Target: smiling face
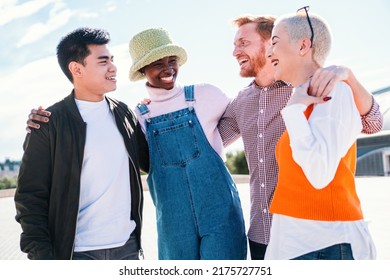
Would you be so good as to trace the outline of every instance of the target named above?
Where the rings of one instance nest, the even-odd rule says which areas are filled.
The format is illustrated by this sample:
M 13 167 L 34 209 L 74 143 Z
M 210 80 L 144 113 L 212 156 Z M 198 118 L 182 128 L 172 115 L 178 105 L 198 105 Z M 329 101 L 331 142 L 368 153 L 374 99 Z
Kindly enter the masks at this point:
M 76 98 L 78 99 L 90 101 L 102 101 L 105 93 L 113 91 L 116 89 L 116 73 L 117 69 L 113 62 L 113 56 L 108 49 L 107 45 L 103 45 L 89 45 L 90 54 L 85 58 L 82 64 L 74 61 L 69 64 L 69 67 L 73 75 Z
M 146 66 L 141 70 L 145 75 L 147 79 L 147 85 L 151 87 L 158 88 L 162 88 L 168 90 L 173 88 L 179 71 L 178 58 L 175 56 L 168 56 L 170 57 L 165 57 L 154 62 Z
M 234 41 L 234 48 L 233 55 L 239 63 L 240 67 L 240 77 L 255 77 L 264 67 L 266 63 L 265 48 L 269 41 L 264 42 L 260 35 L 256 30 L 257 23 L 248 23 L 239 27 L 236 33 Z
M 295 78 L 295 74 L 300 61 L 299 56 L 300 47 L 299 42 L 295 42 L 290 40 L 288 33 L 285 28 L 285 23 L 281 22 L 274 26 L 272 33 L 271 44 L 267 50 L 267 55 L 271 60 L 271 62 L 275 69 L 275 80 L 281 80 L 286 81 L 292 83 Z

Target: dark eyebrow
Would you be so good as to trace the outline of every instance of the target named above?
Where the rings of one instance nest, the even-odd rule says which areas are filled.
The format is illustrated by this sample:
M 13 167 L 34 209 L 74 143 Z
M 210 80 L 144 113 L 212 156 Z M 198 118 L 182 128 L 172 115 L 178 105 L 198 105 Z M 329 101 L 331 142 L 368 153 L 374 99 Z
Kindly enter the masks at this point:
M 112 59 L 111 60 L 115 57 L 114 56 L 108 57 L 110 56 L 99 56 L 98 59 L 100 60 L 104 59 L 105 60 L 110 59 L 108 60 Z
M 272 40 L 276 38 L 280 38 L 278 36 L 274 36 L 270 39 Z

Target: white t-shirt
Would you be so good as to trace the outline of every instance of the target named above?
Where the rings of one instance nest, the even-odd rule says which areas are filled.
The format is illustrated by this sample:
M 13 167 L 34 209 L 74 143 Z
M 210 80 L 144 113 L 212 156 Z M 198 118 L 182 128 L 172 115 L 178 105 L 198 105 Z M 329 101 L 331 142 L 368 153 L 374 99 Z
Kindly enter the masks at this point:
M 75 100 L 87 129 L 82 170 L 81 174 L 80 201 L 75 242 L 75 251 L 83 251 L 112 248 L 121 246 L 125 244 L 136 225 L 134 221 L 130 219 L 131 205 L 129 162 L 128 154 L 122 137 L 116 125 L 114 117 L 109 108 L 107 101 L 91 102 Z

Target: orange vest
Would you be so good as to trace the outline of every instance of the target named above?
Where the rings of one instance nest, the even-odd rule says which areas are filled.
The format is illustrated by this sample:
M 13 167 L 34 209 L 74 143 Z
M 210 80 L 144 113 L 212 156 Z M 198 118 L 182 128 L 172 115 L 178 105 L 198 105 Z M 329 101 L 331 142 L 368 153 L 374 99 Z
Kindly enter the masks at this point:
M 270 212 L 303 219 L 323 221 L 353 221 L 363 219 L 360 201 L 356 192 L 354 176 L 356 167 L 356 141 L 351 147 L 346 154 L 341 160 L 338 167 L 334 179 L 327 186 L 322 189 L 317 189 L 313 187 L 307 179 L 301 167 L 294 161 L 290 144 L 290 139 L 286 130 L 279 140 L 276 147 L 276 156 L 279 168 L 278 182 L 275 191 L 270 208 Z M 313 106 L 309 106 L 305 113 L 306 117 L 310 116 Z

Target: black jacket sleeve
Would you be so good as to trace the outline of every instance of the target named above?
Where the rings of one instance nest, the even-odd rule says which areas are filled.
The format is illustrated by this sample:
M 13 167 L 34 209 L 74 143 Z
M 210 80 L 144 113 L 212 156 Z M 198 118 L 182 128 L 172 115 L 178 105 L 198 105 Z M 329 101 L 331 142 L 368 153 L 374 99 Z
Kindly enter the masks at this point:
M 23 146 L 24 152 L 18 178 L 18 184 L 14 198 L 16 209 L 16 221 L 21 224 L 22 230 L 20 245 L 22 251 L 28 254 L 28 259 L 53 259 L 52 248 L 48 225 L 48 215 L 50 191 L 51 179 L 51 167 L 50 142 L 48 124 L 42 124 L 40 130 L 33 130 L 27 135 Z
M 139 163 L 140 169 L 146 173 L 150 172 L 149 171 L 149 153 L 148 144 L 145 135 L 142 130 L 140 123 L 136 119 L 136 131 L 138 147 L 139 159 Z

